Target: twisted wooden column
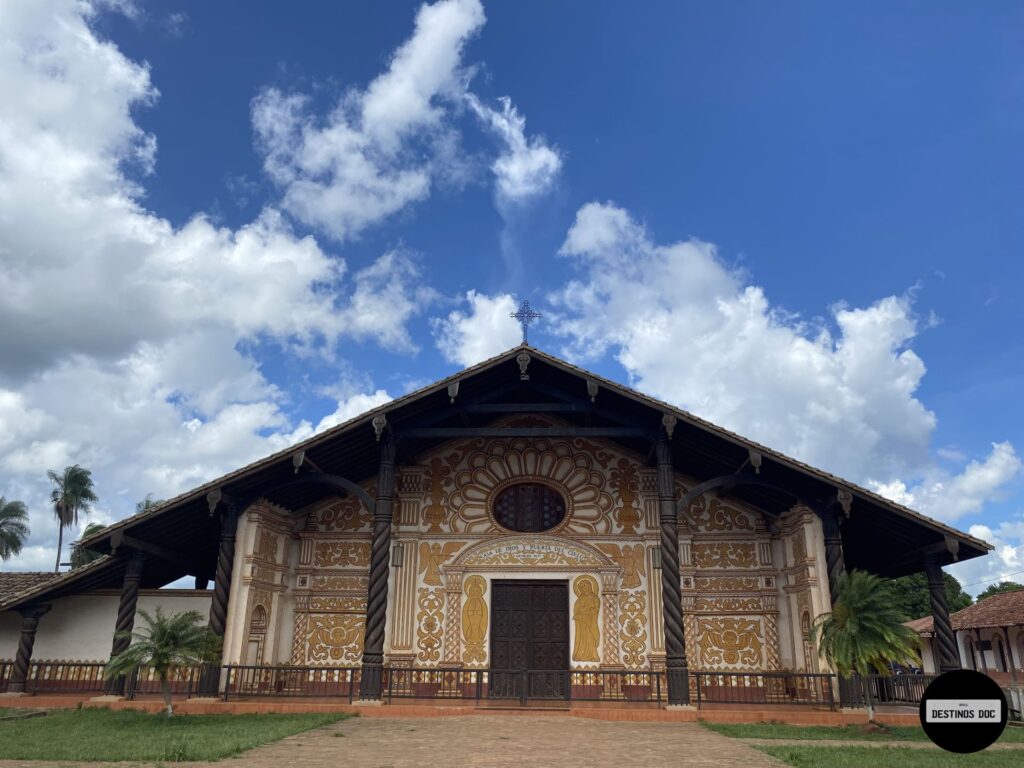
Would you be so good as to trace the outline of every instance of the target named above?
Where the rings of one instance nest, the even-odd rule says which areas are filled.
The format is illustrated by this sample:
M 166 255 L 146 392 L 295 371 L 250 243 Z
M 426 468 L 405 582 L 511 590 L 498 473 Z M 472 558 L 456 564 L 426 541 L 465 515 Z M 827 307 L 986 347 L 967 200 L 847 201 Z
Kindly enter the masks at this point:
M 838 596 L 838 586 L 840 577 L 846 572 L 845 566 L 840 525 L 840 510 L 830 503 L 821 514 L 823 528 L 825 552 L 831 603 L 834 605 Z
M 222 641 L 225 634 L 233 568 L 238 518 L 238 510 L 233 502 L 227 501 L 225 510 L 220 517 L 221 524 L 218 555 L 208 626 Z M 219 689 L 220 665 L 206 665 L 201 677 L 199 687 L 205 696 L 216 696 Z M 215 510 L 216 503 L 210 508 Z
M 374 510 L 374 524 L 372 538 L 366 623 L 360 687 L 360 699 L 380 700 L 382 687 L 383 652 L 389 576 L 393 499 L 395 476 L 395 444 L 389 431 L 382 436 L 381 453 L 378 477 L 378 494 Z
M 128 648 L 131 643 L 130 634 L 133 630 L 144 562 L 144 552 L 133 551 L 126 565 L 116 620 L 114 637 L 112 642 L 111 659 Z M 107 694 L 120 696 L 124 694 L 125 686 L 125 675 L 120 675 L 108 681 Z
M 667 435 L 662 434 L 656 444 L 657 471 L 656 475 L 659 504 L 662 591 L 666 660 L 666 674 L 669 704 L 687 706 L 690 702 L 688 670 L 685 649 L 681 593 L 678 533 L 678 519 L 674 494 L 673 466 L 670 445 Z
M 938 657 L 937 661 L 940 673 L 961 668 L 955 635 L 950 622 L 942 569 L 937 559 L 933 557 L 927 557 L 924 562 L 924 568 L 927 578 L 931 602 L 935 637 L 937 642 Z
M 238 518 L 237 511 L 232 504 L 221 516 L 221 529 L 219 539 L 219 547 L 209 619 L 209 626 L 219 638 L 223 638 L 225 634 L 228 607 L 231 585 Z
M 51 609 L 49 605 L 36 605 L 17 609 L 22 616 L 22 624 L 16 656 L 8 687 L 8 693 L 24 693 L 32 656 L 33 648 L 40 618 Z

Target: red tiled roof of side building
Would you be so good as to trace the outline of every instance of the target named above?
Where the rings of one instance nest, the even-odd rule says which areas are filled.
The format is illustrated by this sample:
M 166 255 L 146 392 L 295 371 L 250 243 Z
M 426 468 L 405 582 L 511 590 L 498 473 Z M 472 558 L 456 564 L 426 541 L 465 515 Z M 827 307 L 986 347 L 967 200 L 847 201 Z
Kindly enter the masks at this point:
M 1024 626 L 1024 588 L 1011 592 L 999 593 L 988 597 L 951 615 L 950 619 L 954 630 L 1020 626 Z M 927 616 L 904 623 L 920 634 L 934 634 L 933 620 L 932 616 Z
M 55 578 L 59 575 L 52 572 L 0 572 L 0 604 L 4 603 L 7 599 L 28 590 L 33 589 Z

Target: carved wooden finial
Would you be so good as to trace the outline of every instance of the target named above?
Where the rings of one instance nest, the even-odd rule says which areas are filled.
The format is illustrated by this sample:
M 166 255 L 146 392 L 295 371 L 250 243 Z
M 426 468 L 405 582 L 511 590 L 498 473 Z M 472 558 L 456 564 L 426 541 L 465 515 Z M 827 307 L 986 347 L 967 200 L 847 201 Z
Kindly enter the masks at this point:
M 851 510 L 853 498 L 853 495 L 848 489 L 842 488 L 837 490 L 836 499 L 845 516 L 849 518 Z
M 958 556 L 960 545 L 959 541 L 952 536 L 946 535 L 945 537 L 945 546 L 952 556 L 954 562 L 958 562 Z
M 450 399 L 450 403 L 454 404 L 459 392 L 460 385 L 460 381 L 456 380 L 448 385 L 447 389 L 447 393 Z
M 209 515 L 212 517 L 216 511 L 216 509 L 223 497 L 223 492 L 218 488 L 210 491 L 206 495 L 209 511 Z
M 518 364 L 520 371 L 520 380 L 529 380 L 529 375 L 527 372 L 528 367 L 532 359 L 530 355 L 525 352 L 521 352 L 516 357 L 516 361 Z
M 595 381 L 588 378 L 586 382 L 587 392 L 591 403 L 595 403 L 599 388 L 598 383 Z
M 302 466 L 305 460 L 305 451 L 301 450 L 292 455 L 292 462 L 294 470 L 294 474 L 298 474 L 299 470 Z
M 672 414 L 667 413 L 663 414 L 661 422 L 665 429 L 667 435 L 669 439 L 672 439 L 674 430 L 678 421 L 677 417 Z
M 754 468 L 755 474 L 759 474 L 763 459 L 762 455 L 757 451 L 753 449 L 748 449 L 749 460 L 752 467 Z
M 380 441 L 385 428 L 387 425 L 387 419 L 385 414 L 379 414 L 373 418 L 371 423 L 373 427 L 377 441 Z

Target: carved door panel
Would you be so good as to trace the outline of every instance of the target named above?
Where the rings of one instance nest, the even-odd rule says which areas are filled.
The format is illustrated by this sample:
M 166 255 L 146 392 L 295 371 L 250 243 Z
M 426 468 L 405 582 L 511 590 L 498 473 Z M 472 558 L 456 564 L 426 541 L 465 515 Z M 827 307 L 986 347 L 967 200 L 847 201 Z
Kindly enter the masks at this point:
M 524 698 L 547 698 L 566 698 L 568 694 L 569 664 L 568 594 L 566 582 L 528 581 L 494 581 L 493 586 L 492 611 L 490 696 L 500 698 Z

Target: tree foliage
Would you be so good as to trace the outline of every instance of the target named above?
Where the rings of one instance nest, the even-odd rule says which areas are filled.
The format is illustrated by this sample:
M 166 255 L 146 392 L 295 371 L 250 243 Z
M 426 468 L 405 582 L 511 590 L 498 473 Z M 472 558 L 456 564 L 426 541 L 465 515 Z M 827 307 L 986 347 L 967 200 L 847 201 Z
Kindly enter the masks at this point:
M 8 500 L 0 495 L 0 560 L 6 560 L 15 555 L 19 554 L 30 533 L 28 512 L 24 503 L 16 500 Z
M 48 476 L 53 486 L 51 493 L 51 501 L 54 513 L 58 523 L 58 545 L 55 572 L 59 572 L 64 530 L 78 524 L 80 514 L 88 514 L 91 510 L 91 505 L 98 501 L 90 471 L 76 464 L 65 468 L 59 473 L 53 470 L 48 471 Z
M 1010 581 L 1003 581 L 989 586 L 978 595 L 977 600 L 981 600 L 996 594 L 1018 591 L 1024 588 L 1024 584 Z
M 92 550 L 81 548 L 81 539 L 72 545 L 72 551 L 70 560 L 72 569 L 76 569 L 93 561 L 102 556 L 102 553 Z M 82 539 L 85 539 L 104 529 L 104 525 L 97 523 L 90 523 L 83 532 Z
M 904 621 L 930 616 L 932 609 L 926 574 L 920 572 L 892 580 L 892 593 L 896 606 L 903 617 Z M 949 613 L 953 613 L 967 607 L 972 603 L 972 599 L 963 589 L 959 581 L 951 575 L 944 572 L 943 577 Z
M 145 625 L 133 634 L 124 632 L 115 635 L 120 638 L 133 638 L 132 644 L 108 662 L 104 674 L 109 679 L 129 672 L 136 667 L 150 667 L 156 672 L 159 678 L 167 716 L 173 715 L 169 674 L 172 668 L 194 666 L 216 660 L 220 642 L 216 634 L 202 623 L 202 617 L 198 611 L 188 611 L 165 616 L 159 606 L 154 616 L 140 609 L 138 615 Z
M 144 499 L 136 503 L 135 513 L 138 514 L 145 512 L 164 503 L 163 499 L 154 500 L 152 492 L 146 495 Z
M 865 676 L 872 673 L 889 674 L 891 664 L 917 664 L 917 652 L 920 642 L 916 633 L 903 625 L 904 617 L 894 603 L 891 581 L 863 571 L 855 570 L 841 576 L 838 585 L 838 595 L 831 613 L 819 616 L 811 630 L 820 653 L 837 673 L 846 678 L 854 674 Z

